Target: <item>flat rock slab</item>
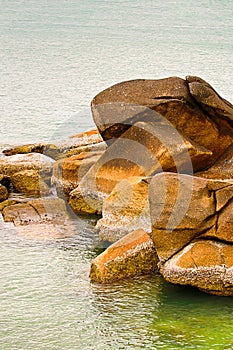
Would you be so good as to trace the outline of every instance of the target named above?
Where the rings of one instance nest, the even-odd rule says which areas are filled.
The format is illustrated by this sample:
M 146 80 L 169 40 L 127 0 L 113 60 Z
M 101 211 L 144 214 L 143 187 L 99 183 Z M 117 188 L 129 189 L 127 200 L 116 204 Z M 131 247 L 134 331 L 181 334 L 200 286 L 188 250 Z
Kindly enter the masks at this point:
M 13 222 L 16 229 L 17 234 L 27 236 L 28 238 L 45 239 L 65 238 L 76 234 L 75 227 L 73 226 L 66 208 L 65 202 L 61 199 L 55 198 L 45 197 L 26 202 L 27 203 L 20 203 L 7 206 L 3 209 L 2 214 L 5 222 Z
M 158 272 L 157 264 L 158 260 L 157 255 L 150 236 L 143 229 L 139 229 L 132 232 L 112 245 L 96 258 L 92 262 L 90 274 L 90 278 L 92 282 L 106 283 L 110 283 L 117 280 L 130 277 L 137 275 L 142 275 Z

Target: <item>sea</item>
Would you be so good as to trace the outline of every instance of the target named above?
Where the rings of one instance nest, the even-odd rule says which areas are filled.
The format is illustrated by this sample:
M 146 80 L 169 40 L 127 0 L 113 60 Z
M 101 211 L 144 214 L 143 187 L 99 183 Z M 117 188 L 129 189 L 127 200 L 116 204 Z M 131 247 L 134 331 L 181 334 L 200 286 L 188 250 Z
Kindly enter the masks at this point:
M 90 102 L 97 93 L 118 82 L 139 78 L 154 79 L 176 76 L 197 75 L 210 83 L 221 96 L 233 103 L 233 0 L 227 0 L 65 0 L 0 0 L 0 65 L 1 69 L 0 102 L 1 109 L 0 122 L 0 150 L 15 145 L 36 142 L 52 142 L 95 127 L 90 110 Z M 210 296 L 190 287 L 175 286 L 166 282 L 159 276 L 138 277 L 108 285 L 92 284 L 89 279 L 90 262 L 99 252 L 93 219 L 76 218 L 77 236 L 52 241 L 40 241 L 17 236 L 11 224 L 6 224 L 0 219 L 0 350 L 81 350 L 160 349 L 173 350 L 178 349 L 233 350 L 233 298 Z

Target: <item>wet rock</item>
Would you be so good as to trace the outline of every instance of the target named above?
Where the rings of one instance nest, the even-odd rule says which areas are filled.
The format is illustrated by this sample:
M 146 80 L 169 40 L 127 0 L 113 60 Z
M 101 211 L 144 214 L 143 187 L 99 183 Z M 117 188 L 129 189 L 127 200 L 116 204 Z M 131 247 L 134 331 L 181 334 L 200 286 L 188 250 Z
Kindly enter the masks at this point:
M 38 171 L 36 170 L 23 170 L 25 171 L 20 171 L 15 173 L 11 176 L 11 180 L 15 191 L 18 192 L 28 195 L 39 196 L 44 196 L 50 194 L 51 191 L 49 187 L 46 183 L 41 177 Z
M 99 231 L 99 236 L 100 240 L 112 242 L 116 242 L 117 240 L 122 238 L 127 234 L 140 228 L 149 233 L 151 232 L 151 225 L 148 196 L 148 183 L 141 178 L 129 178 L 118 183 L 109 196 L 104 201 L 103 205 L 102 218 L 97 223 L 96 227 Z
M 61 199 L 50 197 L 45 197 L 32 200 L 24 203 L 20 203 L 8 206 L 3 209 L 2 214 L 5 221 L 14 223 L 16 234 L 25 236 L 29 238 L 42 240 L 57 239 L 68 237 L 76 234 L 76 229 L 70 220 L 69 214 L 66 207 L 65 202 Z
M 0 184 L 0 202 L 5 201 L 8 197 L 8 191 L 6 187 Z
M 199 240 L 201 241 L 193 242 L 176 254 L 162 266 L 161 271 L 166 280 L 175 284 L 190 285 L 199 288 L 199 289 L 208 293 L 223 296 L 233 296 L 233 245 L 228 245 L 223 242 L 207 240 Z
M 136 80 L 119 83 L 99 93 L 92 101 L 92 111 L 95 122 L 104 140 L 109 142 L 120 136 L 131 126 L 138 122 L 154 122 L 160 120 L 168 120 L 179 133 L 205 148 L 213 153 L 212 161 L 208 166 L 212 165 L 224 152 L 232 143 L 232 127 L 223 120 L 218 119 L 218 121 L 212 120 L 212 115 L 209 115 L 208 111 L 203 111 L 196 99 L 193 99 L 189 91 L 190 84 L 186 81 L 176 77 L 157 80 Z
M 52 183 L 56 185 L 57 193 L 62 196 L 65 194 L 65 196 L 68 196 L 70 192 L 76 188 L 82 178 L 88 171 L 99 159 L 103 152 L 82 152 L 81 154 L 75 155 L 59 160 L 55 163 L 53 172 Z
M 132 232 L 112 245 L 96 258 L 92 261 L 90 275 L 91 282 L 110 283 L 117 280 L 134 276 L 158 272 L 157 264 L 158 260 L 153 243 L 149 235 L 141 229 L 137 229 L 139 230 Z

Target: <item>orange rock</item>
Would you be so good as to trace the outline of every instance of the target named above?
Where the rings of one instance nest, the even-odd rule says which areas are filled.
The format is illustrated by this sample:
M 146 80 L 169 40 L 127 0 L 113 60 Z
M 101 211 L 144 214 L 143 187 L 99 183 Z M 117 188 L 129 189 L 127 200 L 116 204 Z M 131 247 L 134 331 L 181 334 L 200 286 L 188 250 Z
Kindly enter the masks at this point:
M 153 243 L 148 233 L 141 229 L 132 232 L 112 245 L 96 258 L 92 262 L 90 276 L 91 281 L 102 283 L 110 283 L 116 280 L 143 274 L 154 273 L 158 271 L 157 266 L 158 260 Z

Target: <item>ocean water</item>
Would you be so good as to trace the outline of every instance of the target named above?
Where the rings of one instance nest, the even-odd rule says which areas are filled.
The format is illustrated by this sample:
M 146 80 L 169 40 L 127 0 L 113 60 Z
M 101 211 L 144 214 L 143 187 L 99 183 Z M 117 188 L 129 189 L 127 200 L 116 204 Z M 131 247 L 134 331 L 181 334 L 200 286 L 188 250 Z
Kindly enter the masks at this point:
M 49 141 L 62 138 L 94 127 L 89 107 L 91 99 L 101 90 L 117 82 L 138 78 L 156 79 L 171 76 L 197 75 L 205 79 L 225 98 L 233 102 L 232 80 L 233 76 L 233 4 L 231 0 L 164 1 L 152 0 L 9 0 L 0 0 L 0 50 L 1 84 L 0 88 L 1 122 L 0 150 L 8 145 L 39 141 Z M 233 350 L 232 299 L 209 296 L 192 289 L 170 285 L 158 277 L 139 278 L 117 283 L 111 286 L 91 285 L 88 276 L 91 259 L 96 255 L 96 238 L 93 228 L 93 223 L 77 218 L 77 237 L 51 242 L 40 242 L 17 236 L 12 226 L 0 223 L 0 349 L 23 350 L 35 349 L 42 350 L 58 349 L 67 350 L 147 349 L 204 349 Z

